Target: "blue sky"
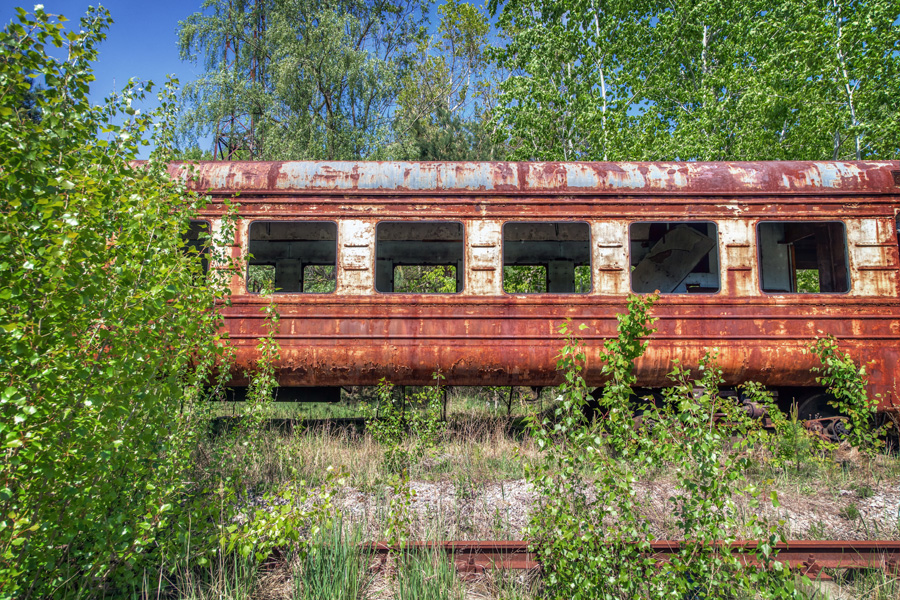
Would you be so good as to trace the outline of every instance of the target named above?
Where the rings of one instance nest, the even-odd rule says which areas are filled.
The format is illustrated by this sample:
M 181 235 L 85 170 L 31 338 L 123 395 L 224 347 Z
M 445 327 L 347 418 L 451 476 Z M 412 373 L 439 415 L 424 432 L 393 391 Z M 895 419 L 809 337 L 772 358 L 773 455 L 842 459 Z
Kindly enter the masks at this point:
M 162 83 L 168 74 L 176 74 L 183 82 L 198 76 L 197 68 L 189 62 L 183 62 L 179 59 L 176 30 L 178 21 L 199 10 L 200 0 L 108 0 L 104 2 L 81 0 L 47 0 L 41 3 L 49 14 L 61 14 L 69 19 L 69 26 L 76 27 L 89 6 L 102 4 L 109 10 L 115 22 L 107 32 L 107 40 L 101 45 L 99 61 L 94 65 L 96 81 L 92 87 L 92 95 L 98 100 L 114 89 L 121 88 L 130 77 Z M 1 0 L 0 17 L 4 26 L 15 16 L 15 6 L 21 6 L 30 12 L 35 4 L 5 0 Z
M 163 84 L 168 74 L 174 74 L 184 83 L 196 78 L 201 71 L 199 66 L 179 60 L 176 30 L 179 21 L 199 10 L 201 0 L 107 0 L 103 2 L 82 0 L 45 0 L 42 4 L 48 13 L 64 15 L 69 21 L 68 26 L 75 27 L 90 5 L 103 5 L 110 11 L 114 22 L 107 32 L 107 38 L 100 47 L 100 58 L 94 65 L 96 79 L 91 88 L 92 99 L 98 103 L 111 91 L 122 88 L 131 77 Z M 0 21 L 4 27 L 15 17 L 15 7 L 20 6 L 30 12 L 36 2 L 23 3 L 12 0 L 0 0 Z M 156 105 L 154 92 L 152 101 L 141 107 L 145 112 Z
M 107 32 L 107 38 L 99 48 L 99 59 L 94 65 L 95 82 L 91 86 L 92 101 L 100 103 L 109 92 L 122 89 L 129 79 L 151 80 L 158 85 L 163 84 L 169 74 L 175 75 L 183 85 L 202 75 L 202 65 L 180 60 L 177 43 L 177 23 L 199 10 L 202 0 L 92 0 L 45 0 L 41 3 L 47 13 L 66 16 L 69 27 L 76 28 L 89 6 L 103 5 L 109 10 L 114 22 Z M 0 0 L 0 26 L 4 26 L 16 17 L 15 7 L 20 6 L 31 12 L 36 2 L 22 2 L 15 0 Z M 155 93 L 140 109 L 145 113 L 157 105 Z M 436 7 L 442 2 L 438 1 L 431 6 L 430 15 L 432 22 L 436 22 Z M 149 148 L 141 152 L 144 159 L 149 153 Z M 483 0 L 469 0 L 478 6 Z M 207 140 L 201 140 L 202 147 Z

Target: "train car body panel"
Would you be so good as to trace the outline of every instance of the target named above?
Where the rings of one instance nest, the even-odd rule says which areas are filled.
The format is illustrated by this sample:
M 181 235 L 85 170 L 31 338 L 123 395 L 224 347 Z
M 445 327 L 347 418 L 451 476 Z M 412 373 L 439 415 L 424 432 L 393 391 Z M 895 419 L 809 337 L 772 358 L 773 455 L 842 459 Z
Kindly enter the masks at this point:
M 668 274 L 647 276 L 665 287 L 682 277 L 680 293 L 663 293 L 652 313 L 659 318 L 646 355 L 636 364 L 639 384 L 648 387 L 664 386 L 674 357 L 693 367 L 707 349 L 717 348 L 727 384 L 756 380 L 771 386 L 814 386 L 816 358 L 806 350 L 815 337 L 831 334 L 860 362 L 868 364 L 870 392 L 882 394 L 882 409 L 896 409 L 900 402 L 900 382 L 895 374 L 900 337 L 900 259 L 897 244 L 897 212 L 900 207 L 900 162 L 643 163 L 234 163 L 199 163 L 191 186 L 212 198 L 203 215 L 219 231 L 224 199 L 237 195 L 240 216 L 231 256 L 240 259 L 248 254 L 251 222 L 328 222 L 336 224 L 336 290 L 332 293 L 276 293 L 271 297 L 248 293 L 243 272 L 233 274 L 231 306 L 222 307 L 228 335 L 236 349 L 235 385 L 245 384 L 241 374 L 254 364 L 257 340 L 265 331 L 262 308 L 272 298 L 280 309 L 278 378 L 282 386 L 372 385 L 384 378 L 398 384 L 428 384 L 437 370 L 453 385 L 552 385 L 560 382 L 554 365 L 561 341 L 556 329 L 565 318 L 588 325 L 583 334 L 588 350 L 587 382 L 599 385 L 602 341 L 615 334 L 616 318 L 633 286 L 633 271 Z M 460 290 L 452 294 L 385 293 L 377 288 L 403 258 L 378 256 L 378 224 L 461 223 L 461 240 L 445 232 L 436 247 L 460 247 L 458 255 L 443 259 L 456 265 Z M 582 248 L 589 254 L 590 289 L 585 293 L 508 294 L 504 292 L 505 226 L 512 224 L 521 244 L 533 243 L 537 257 L 551 245 Z M 801 271 L 815 270 L 823 293 L 795 293 Z M 546 262 L 549 286 L 555 272 L 571 273 L 574 254 Z M 555 223 L 557 238 L 540 238 L 539 228 Z M 564 232 L 582 227 L 590 234 L 569 241 Z M 188 168 L 173 164 L 174 176 L 188 177 Z M 422 243 L 437 243 L 422 233 Z

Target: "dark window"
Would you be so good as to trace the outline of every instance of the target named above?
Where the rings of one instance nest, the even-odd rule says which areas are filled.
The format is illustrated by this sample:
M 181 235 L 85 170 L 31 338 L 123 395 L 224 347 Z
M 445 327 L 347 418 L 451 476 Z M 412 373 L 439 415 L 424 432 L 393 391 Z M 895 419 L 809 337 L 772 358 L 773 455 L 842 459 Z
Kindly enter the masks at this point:
M 457 293 L 463 289 L 463 263 L 464 251 L 463 224 L 456 222 L 381 222 L 376 229 L 376 268 L 375 287 L 378 292 L 417 293 Z
M 590 228 L 586 222 L 510 222 L 503 226 L 503 290 L 508 293 L 588 293 L 591 289 L 590 253 Z
M 331 293 L 336 288 L 337 226 L 332 222 L 310 221 L 269 221 L 251 223 L 249 231 L 249 248 L 250 258 L 248 267 L 247 288 L 250 293 L 267 293 L 273 290 L 280 293 Z
M 632 291 L 639 293 L 717 293 L 720 288 L 717 228 L 713 222 L 646 222 L 631 224 L 629 233 Z
M 849 276 L 846 239 L 844 224 L 839 222 L 763 222 L 758 225 L 757 238 L 759 249 L 759 267 L 761 287 L 764 292 L 777 293 L 841 293 L 849 291 Z
M 184 243 L 184 248 L 186 252 L 200 255 L 202 268 L 204 273 L 208 272 L 209 266 L 210 240 L 210 225 L 208 221 L 195 220 L 190 221 L 188 232 L 183 235 Z

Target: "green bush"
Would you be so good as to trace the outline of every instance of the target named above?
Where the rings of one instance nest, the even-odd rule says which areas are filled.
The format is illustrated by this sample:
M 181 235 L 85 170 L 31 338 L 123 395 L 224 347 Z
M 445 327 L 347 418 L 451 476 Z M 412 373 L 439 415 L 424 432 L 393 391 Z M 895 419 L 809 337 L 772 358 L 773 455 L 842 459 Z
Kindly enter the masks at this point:
M 796 473 L 812 459 L 816 459 L 834 446 L 820 438 L 807 428 L 799 417 L 796 404 L 792 405 L 790 414 L 785 414 L 778 406 L 772 394 L 757 382 L 747 382 L 742 387 L 745 396 L 748 400 L 765 408 L 773 430 L 771 434 L 760 429 L 756 433 L 757 443 L 771 452 L 771 458 L 767 460 L 776 467 L 786 467 L 792 464 Z
M 372 435 L 374 440 L 384 447 L 384 465 L 389 473 L 398 473 L 408 470 L 412 464 L 420 460 L 426 453 L 437 445 L 445 429 L 446 423 L 441 420 L 443 390 L 440 384 L 443 377 L 438 373 L 434 374 L 435 385 L 423 387 L 409 399 L 403 394 L 398 394 L 392 384 L 382 379 L 377 387 L 375 402 L 363 406 L 366 428 Z
M 0 321 L 0 370 L 5 384 L 0 390 L 0 438 L 4 449 L 0 485 L 0 598 L 94 597 L 111 596 L 141 586 L 147 572 L 170 574 L 211 564 L 227 564 L 232 556 L 258 561 L 275 545 L 297 544 L 328 505 L 328 490 L 314 500 L 303 482 L 262 495 L 256 507 L 249 506 L 237 459 L 202 474 L 196 467 L 200 442 L 208 433 L 210 407 L 228 373 L 229 353 L 220 336 L 222 322 L 216 306 L 228 302 L 229 261 L 224 251 L 234 233 L 233 215 L 226 217 L 201 255 L 184 240 L 190 221 L 206 202 L 167 175 L 175 101 L 171 82 L 160 95 L 161 109 L 143 116 L 134 106 L 152 87 L 133 82 L 98 106 L 88 99 L 92 63 L 111 20 L 104 8 L 89 11 L 78 32 L 65 32 L 61 23 L 38 6 L 31 15 L 22 10 L 0 35 Z M 244 439 L 226 448 L 246 447 L 263 420 L 274 383 L 273 363 L 278 351 L 271 334 L 277 326 L 277 309 L 267 308 L 271 333 L 260 341 L 260 363 L 251 378 L 251 410 L 238 432 Z M 148 162 L 134 163 L 149 134 L 155 147 Z M 55 59 L 47 52 L 50 46 L 67 49 L 67 59 Z
M 592 598 L 648 597 L 657 587 L 655 565 L 641 558 L 652 538 L 648 522 L 638 514 L 634 483 L 643 467 L 619 457 L 634 458 L 644 451 L 634 430 L 629 400 L 634 379 L 632 361 L 643 353 L 647 343 L 641 340 L 653 332 L 648 312 L 656 298 L 631 296 L 628 301 L 628 312 L 619 316 L 619 336 L 605 343 L 604 371 L 608 378 L 600 403 L 605 418 L 588 422 L 584 409 L 588 400 L 588 388 L 582 376 L 586 355 L 584 347 L 568 321 L 561 325 L 560 333 L 567 339 L 557 361 L 564 380 L 557 392 L 558 403 L 552 415 L 532 414 L 529 425 L 543 459 L 526 470 L 526 477 L 534 487 L 539 499 L 529 521 L 527 535 L 545 569 L 544 579 L 545 593 L 552 598 Z
M 839 348 L 837 340 L 832 336 L 816 339 L 809 349 L 818 357 L 823 365 L 815 370 L 823 374 L 816 380 L 825 386 L 834 399 L 828 402 L 841 414 L 847 416 L 848 441 L 853 445 L 865 451 L 873 451 L 879 444 L 880 432 L 874 426 L 874 417 L 880 397 L 869 398 L 867 387 L 866 366 L 857 366 L 851 357 Z
M 636 408 L 632 403 L 635 361 L 644 352 L 653 321 L 648 315 L 655 298 L 630 296 L 626 313 L 619 315 L 618 337 L 606 342 L 601 358 L 607 381 L 599 399 L 601 418 L 589 422 L 583 414 L 589 392 L 581 374 L 588 354 L 567 321 L 560 329 L 566 340 L 558 365 L 565 381 L 558 391 L 558 404 L 552 417 L 532 416 L 531 431 L 544 458 L 526 472 L 539 498 L 526 532 L 545 570 L 544 588 L 549 598 L 795 597 L 793 582 L 773 559 L 773 545 L 779 539 L 772 529 L 754 519 L 739 520 L 735 496 L 748 495 L 751 509 L 757 508 L 759 491 L 747 483 L 745 473 L 751 464 L 747 450 L 758 428 L 732 401 L 719 395 L 721 372 L 715 362 L 715 352 L 707 354 L 699 364 L 701 379 L 692 381 L 689 370 L 676 363 L 670 376 L 674 386 L 664 391 L 665 405 L 660 407 L 650 402 Z M 651 558 L 652 529 L 645 515 L 648 500 L 641 497 L 635 483 L 652 472 L 671 472 L 677 493 L 668 499 L 682 548 L 662 567 Z M 730 542 L 739 534 L 759 541 L 754 557 L 770 568 L 763 570 L 744 569 L 740 555 L 717 542 Z M 729 428 L 716 423 L 716 415 L 725 412 Z M 643 412 L 642 420 L 634 420 L 635 408 Z
M 92 63 L 111 20 L 105 9 L 92 10 L 81 21 L 81 31 L 68 32 L 39 6 L 31 16 L 22 10 L 0 35 L 0 301 L 0 369 L 4 383 L 0 398 L 0 432 L 4 449 L 0 493 L 0 597 L 92 596 L 113 582 L 130 583 L 173 542 L 173 522 L 184 518 L 186 481 L 198 435 L 204 434 L 205 400 L 214 365 L 221 357 L 215 304 L 226 299 L 224 280 L 214 268 L 205 276 L 201 257 L 188 250 L 182 238 L 203 200 L 186 191 L 182 182 L 170 180 L 166 171 L 174 102 L 171 83 L 160 96 L 161 109 L 144 116 L 132 106 L 152 88 L 133 82 L 98 106 L 88 99 Z M 146 164 L 132 163 L 150 133 L 157 147 Z M 53 59 L 47 48 L 67 48 L 67 59 Z

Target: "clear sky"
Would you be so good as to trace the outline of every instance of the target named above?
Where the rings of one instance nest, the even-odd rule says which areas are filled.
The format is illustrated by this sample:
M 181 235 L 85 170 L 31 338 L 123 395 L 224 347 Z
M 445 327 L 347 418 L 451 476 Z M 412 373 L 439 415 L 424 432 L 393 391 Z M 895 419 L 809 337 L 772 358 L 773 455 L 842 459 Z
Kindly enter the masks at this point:
M 176 30 L 179 21 L 200 9 L 200 0 L 106 0 L 102 2 L 95 0 L 43 0 L 42 4 L 48 13 L 64 15 L 69 21 L 69 27 L 76 27 L 89 6 L 103 5 L 109 10 L 114 22 L 107 32 L 107 38 L 100 47 L 99 60 L 94 65 L 96 79 L 91 88 L 92 99 L 98 103 L 111 91 L 122 88 L 129 78 L 148 79 L 157 84 L 164 83 L 167 75 L 174 74 L 183 83 L 195 79 L 201 72 L 201 67 L 179 59 Z M 37 2 L 21 2 L 14 0 L 0 0 L 0 22 L 5 27 L 15 16 L 15 7 L 20 6 L 30 12 Z M 152 101 L 139 108 L 145 111 L 156 105 L 154 92 Z

